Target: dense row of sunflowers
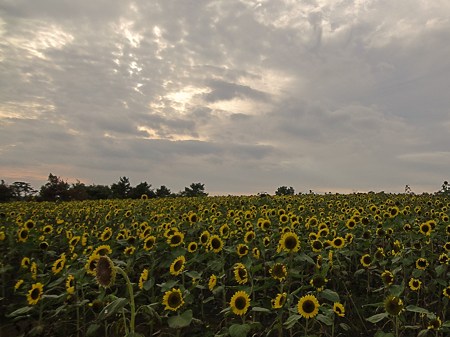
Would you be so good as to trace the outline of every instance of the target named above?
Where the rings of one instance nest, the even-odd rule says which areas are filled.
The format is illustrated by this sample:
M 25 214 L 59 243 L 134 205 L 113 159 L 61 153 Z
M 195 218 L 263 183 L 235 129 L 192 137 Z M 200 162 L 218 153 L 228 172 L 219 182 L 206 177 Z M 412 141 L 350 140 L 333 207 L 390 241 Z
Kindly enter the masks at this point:
M 450 312 L 447 308 L 450 298 L 449 268 L 450 246 L 450 200 L 445 196 L 372 194 L 308 195 L 285 197 L 223 197 L 156 199 L 95 201 L 59 203 L 9 203 L 0 205 L 1 331 L 10 335 L 81 336 L 180 336 L 339 336 L 351 334 L 369 336 L 444 336 L 450 333 Z

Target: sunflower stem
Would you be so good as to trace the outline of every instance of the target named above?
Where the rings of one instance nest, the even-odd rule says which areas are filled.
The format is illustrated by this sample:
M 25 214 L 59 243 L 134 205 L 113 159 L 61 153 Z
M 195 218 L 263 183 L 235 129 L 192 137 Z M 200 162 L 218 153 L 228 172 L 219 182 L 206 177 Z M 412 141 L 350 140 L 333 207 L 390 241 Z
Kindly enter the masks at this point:
M 130 326 L 130 333 L 134 335 L 135 327 L 135 306 L 133 289 L 130 280 L 128 276 L 123 270 L 123 269 L 117 266 L 115 268 L 117 272 L 121 274 L 124 278 L 126 282 L 129 296 L 130 298 L 130 307 L 131 311 Z

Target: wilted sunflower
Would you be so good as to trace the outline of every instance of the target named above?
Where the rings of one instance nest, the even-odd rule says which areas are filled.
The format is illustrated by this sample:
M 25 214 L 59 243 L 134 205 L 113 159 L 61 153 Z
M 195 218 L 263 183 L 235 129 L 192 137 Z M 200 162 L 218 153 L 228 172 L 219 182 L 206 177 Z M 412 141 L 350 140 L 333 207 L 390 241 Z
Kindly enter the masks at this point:
M 275 263 L 270 269 L 270 273 L 273 278 L 280 281 L 280 282 L 286 279 L 287 275 L 287 267 L 282 263 Z
M 163 297 L 163 301 L 162 304 L 165 305 L 165 310 L 176 311 L 184 304 L 184 301 L 182 293 L 180 289 L 171 288 L 173 289 L 166 291 Z
M 240 284 L 244 284 L 248 282 L 248 273 L 246 267 L 241 263 L 236 263 L 234 267 L 234 271 L 233 271 L 236 282 Z
M 60 258 L 56 260 L 53 264 L 52 269 L 53 274 L 58 274 L 64 268 L 66 261 L 66 257 L 65 253 L 63 253 Z
M 217 276 L 214 274 L 212 274 L 209 279 L 208 283 L 208 287 L 210 291 L 214 291 L 212 290 L 216 287 L 217 281 Z
M 287 232 L 282 235 L 282 236 L 279 241 L 279 246 L 278 244 L 277 252 L 285 251 L 290 253 L 295 252 L 297 252 L 300 248 L 300 242 L 298 237 L 296 233 L 292 232 Z
M 143 246 L 144 250 L 148 251 L 152 250 L 155 247 L 156 237 L 151 235 L 147 237 L 146 237 L 144 241 Z
M 145 282 L 149 279 L 148 278 L 149 272 L 147 268 L 146 268 L 141 272 L 138 284 L 139 289 L 142 290 L 144 287 Z
M 411 277 L 408 283 L 409 287 L 412 291 L 416 291 L 420 290 L 422 283 L 420 280 L 416 279 Z
M 34 284 L 33 284 L 31 288 L 28 292 L 27 296 L 27 300 L 29 305 L 34 305 L 38 303 L 41 300 L 43 292 L 43 284 L 39 282 Z
M 236 250 L 239 257 L 242 257 L 248 254 L 249 250 L 248 246 L 244 244 L 239 244 L 236 246 Z
M 219 236 L 220 235 L 211 235 L 209 239 L 208 248 L 214 252 L 215 253 L 219 253 L 223 248 L 224 244 L 222 240 Z
M 179 256 L 174 260 L 170 266 L 170 274 L 176 276 L 180 274 L 184 270 L 185 266 L 185 261 L 186 261 L 185 257 L 181 255 L 182 256 Z
M 360 259 L 360 263 L 361 263 L 363 267 L 369 267 L 372 262 L 372 259 L 370 255 L 368 254 L 364 254 Z
M 341 303 L 337 302 L 336 301 L 333 305 L 333 309 L 334 313 L 338 315 L 340 317 L 344 317 L 345 315 L 345 308 Z
M 439 329 L 442 325 L 442 320 L 438 317 L 437 316 L 429 320 L 428 326 L 427 329 L 430 330 L 439 330 Z
M 108 256 L 100 256 L 98 259 L 95 270 L 95 274 L 96 278 L 98 284 L 106 288 L 110 287 L 114 284 L 116 275 L 116 270 L 112 261 Z
M 70 274 L 69 274 L 66 279 L 66 283 L 65 284 L 66 290 L 68 294 L 74 294 L 75 292 L 75 279 L 74 275 Z
M 271 300 L 271 304 L 273 309 L 279 309 L 283 307 L 286 302 L 287 298 L 287 293 L 285 292 L 283 293 L 281 293 L 277 294 L 276 298 Z
M 385 270 L 381 275 L 382 280 L 385 285 L 389 285 L 393 284 L 394 280 L 394 276 L 391 271 Z
M 320 305 L 317 299 L 314 295 L 305 295 L 299 299 L 297 306 L 298 313 L 303 317 L 309 319 L 309 318 L 313 318 L 318 314 Z
M 233 313 L 240 316 L 244 315 L 247 311 L 250 305 L 250 298 L 248 294 L 244 291 L 237 291 L 232 297 L 230 301 L 230 306 Z
M 384 304 L 385 311 L 389 314 L 395 316 L 399 315 L 404 309 L 404 303 L 399 297 L 391 295 L 385 299 Z
M 418 258 L 415 264 L 417 269 L 420 270 L 424 270 L 428 267 L 429 263 L 427 259 L 423 258 Z

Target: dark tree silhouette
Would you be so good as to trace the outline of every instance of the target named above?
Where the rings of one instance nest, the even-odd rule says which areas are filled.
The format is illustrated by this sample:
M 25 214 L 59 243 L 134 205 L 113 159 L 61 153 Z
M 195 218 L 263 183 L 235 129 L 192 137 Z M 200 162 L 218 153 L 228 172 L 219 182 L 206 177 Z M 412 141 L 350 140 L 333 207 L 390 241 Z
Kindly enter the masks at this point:
M 199 197 L 206 196 L 209 194 L 205 192 L 205 189 L 204 184 L 198 183 L 193 183 L 189 186 L 191 187 L 185 187 L 185 190 L 180 193 L 181 196 L 194 197 Z
M 280 188 L 279 186 L 275 193 L 275 195 L 279 196 L 286 195 L 294 195 L 295 193 L 295 192 L 293 187 L 281 186 Z
M 156 197 L 168 197 L 172 196 L 172 194 L 170 190 L 165 186 L 163 184 L 160 188 L 156 189 L 156 194 L 155 192 Z
M 41 187 L 40 192 L 41 199 L 45 201 L 65 200 L 69 200 L 69 194 L 68 192 L 70 185 L 59 177 L 50 173 L 48 178 L 48 182 L 43 186 Z
M 111 189 L 112 195 L 113 198 L 124 199 L 128 197 L 131 191 L 131 185 L 128 178 L 124 176 L 125 177 L 120 177 L 119 181 L 118 182 L 111 185 Z

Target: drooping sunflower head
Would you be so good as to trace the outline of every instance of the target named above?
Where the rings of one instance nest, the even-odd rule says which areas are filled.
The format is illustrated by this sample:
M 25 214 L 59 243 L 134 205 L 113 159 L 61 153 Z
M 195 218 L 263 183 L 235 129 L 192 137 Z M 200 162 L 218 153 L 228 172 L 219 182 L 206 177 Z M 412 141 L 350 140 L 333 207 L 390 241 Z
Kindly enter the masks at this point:
M 109 257 L 105 255 L 106 256 L 100 256 L 98 259 L 95 270 L 95 274 L 97 282 L 100 286 L 107 288 L 111 287 L 114 284 L 116 276 L 116 270 L 114 265 L 112 261 Z
M 165 305 L 165 310 L 176 311 L 181 307 L 184 303 L 183 295 L 180 289 L 173 288 L 170 290 L 166 291 L 163 297 L 163 301 L 162 304 Z
M 234 275 L 236 282 L 240 284 L 244 284 L 248 282 L 249 278 L 248 277 L 248 273 L 246 267 L 241 263 L 236 263 L 234 267 Z
M 442 325 L 442 320 L 437 316 L 434 317 L 430 319 L 429 320 L 427 329 L 430 330 L 438 330 Z
M 139 289 L 143 290 L 145 282 L 148 280 L 149 272 L 147 268 L 144 268 L 140 275 L 139 281 L 138 284 Z
M 250 306 L 250 298 L 248 294 L 244 291 L 237 291 L 232 297 L 230 301 L 230 306 L 233 313 L 240 316 L 244 315 L 247 311 Z
M 274 279 L 279 280 L 280 282 L 286 279 L 287 275 L 287 267 L 282 263 L 275 263 L 270 270 L 270 273 Z
M 279 309 L 283 307 L 287 300 L 287 293 L 285 292 L 283 293 L 281 293 L 277 294 L 276 298 L 271 300 L 272 308 L 277 309 Z
M 309 318 L 313 318 L 318 314 L 320 305 L 317 299 L 314 295 L 305 295 L 299 299 L 297 306 L 298 313 L 303 317 L 309 319 Z
M 175 276 L 179 275 L 184 270 L 185 266 L 185 262 L 186 260 L 184 256 L 178 256 L 172 263 L 170 266 L 170 274 L 174 275 Z
M 335 302 L 333 305 L 333 309 L 334 313 L 338 315 L 340 317 L 344 317 L 345 315 L 345 309 L 344 305 L 338 302 Z
M 398 297 L 396 296 L 390 295 L 385 299 L 384 303 L 384 307 L 386 312 L 391 315 L 396 316 L 400 314 L 404 309 L 404 304 L 402 300 Z

